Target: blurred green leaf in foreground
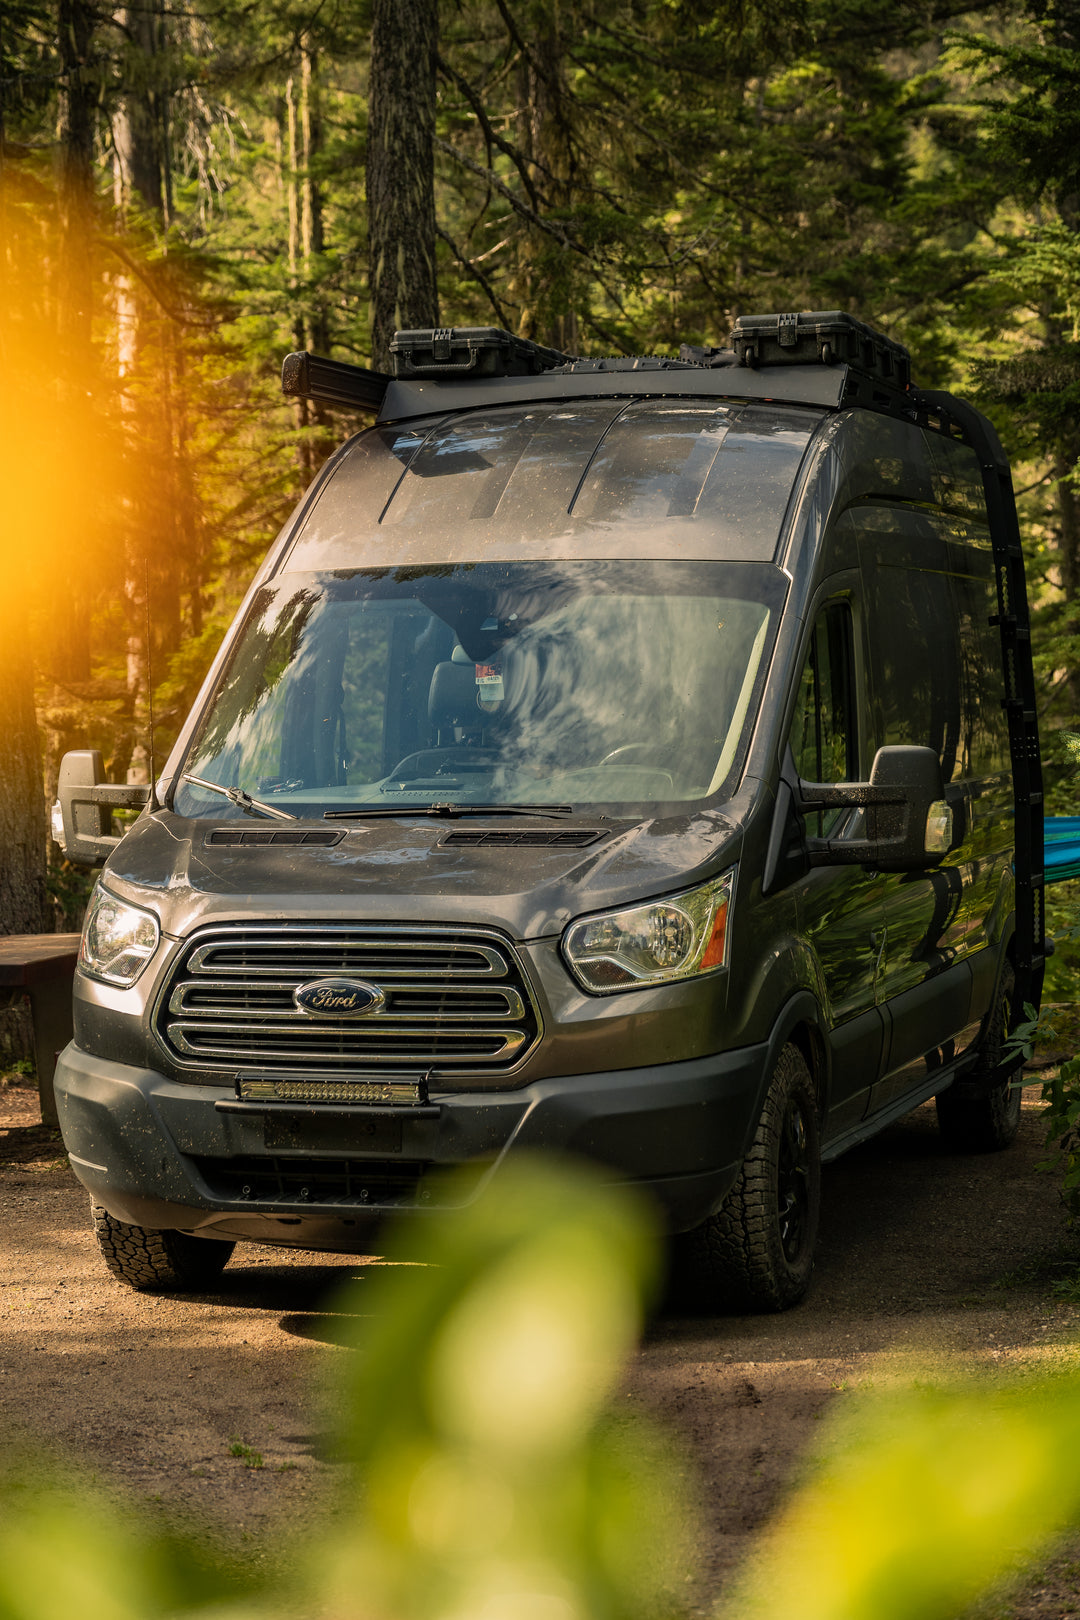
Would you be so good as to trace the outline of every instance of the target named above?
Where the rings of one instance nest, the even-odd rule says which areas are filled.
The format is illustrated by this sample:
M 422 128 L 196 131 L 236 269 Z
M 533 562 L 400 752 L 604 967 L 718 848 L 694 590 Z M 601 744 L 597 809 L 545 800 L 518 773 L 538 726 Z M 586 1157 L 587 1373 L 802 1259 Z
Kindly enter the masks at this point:
M 1074 1367 L 1068 1375 L 932 1389 L 918 1386 L 864 1396 L 831 1429 L 825 1456 L 757 1548 L 749 1569 L 723 1611 L 728 1620 L 942 1620 L 963 1616 L 982 1593 L 1022 1571 L 1029 1559 L 1080 1518 L 1080 1379 Z
M 642 1299 L 655 1276 L 656 1244 L 644 1210 L 628 1191 L 602 1186 L 597 1177 L 534 1160 L 506 1166 L 487 1193 L 450 1216 L 404 1226 L 387 1256 L 405 1265 L 381 1269 L 350 1303 L 363 1311 L 348 1372 L 352 1429 L 349 1439 L 359 1500 L 354 1529 L 309 1566 L 335 1613 L 406 1620 L 611 1620 L 673 1612 L 666 1601 L 684 1521 L 669 1453 L 640 1424 L 610 1415 L 611 1397 L 641 1328 Z
M 672 1446 L 612 1403 L 656 1276 L 656 1237 L 632 1193 L 601 1185 L 594 1173 L 527 1159 L 505 1166 L 488 1191 L 471 1201 L 471 1183 L 458 1177 L 443 1192 L 462 1201 L 453 1215 L 413 1219 L 389 1242 L 388 1265 L 370 1271 L 338 1302 L 353 1341 L 343 1358 L 349 1470 L 341 1501 L 268 1578 L 139 1524 L 115 1503 L 33 1485 L 10 1456 L 0 1508 L 0 1620 L 415 1620 L 677 1620 L 692 1532 Z M 826 1428 L 817 1461 L 757 1547 L 716 1620 L 943 1620 L 968 1614 L 971 1604 L 1080 1519 L 1080 1375 L 1068 1372 L 935 1390 L 917 1383 L 860 1397 Z
M 350 1352 L 342 1358 L 347 1389 L 349 1485 L 320 1538 L 308 1533 L 290 1561 L 291 1579 L 239 1586 L 223 1573 L 217 1590 L 186 1587 L 166 1541 L 108 1504 L 12 1490 L 0 1504 L 0 1620 L 137 1620 L 197 1614 L 219 1620 L 282 1615 L 357 1620 L 666 1620 L 678 1611 L 671 1593 L 685 1571 L 686 1514 L 671 1449 L 644 1425 L 612 1410 L 612 1396 L 641 1329 L 643 1300 L 655 1284 L 657 1245 L 649 1218 L 633 1193 L 604 1186 L 594 1173 L 524 1159 L 505 1168 L 490 1190 L 470 1203 L 471 1183 L 459 1177 L 445 1193 L 464 1202 L 454 1214 L 410 1221 L 389 1243 L 386 1264 L 348 1288 L 338 1307 L 353 1325 Z

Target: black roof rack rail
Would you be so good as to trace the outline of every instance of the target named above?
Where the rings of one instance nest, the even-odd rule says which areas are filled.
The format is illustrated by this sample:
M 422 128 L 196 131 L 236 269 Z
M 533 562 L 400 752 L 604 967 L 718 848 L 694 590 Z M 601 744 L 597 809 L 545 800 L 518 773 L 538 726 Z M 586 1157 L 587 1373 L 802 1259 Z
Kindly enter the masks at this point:
M 842 310 L 741 316 L 735 321 L 730 349 L 682 344 L 677 355 L 578 358 L 494 327 L 433 328 L 397 331 L 390 346 L 394 364 L 393 376 L 301 351 L 287 355 L 282 367 L 282 390 L 287 396 L 313 398 L 332 405 L 380 411 L 390 382 L 458 382 L 469 385 L 504 379 L 529 379 L 545 374 L 579 378 L 626 372 L 661 372 L 804 366 L 844 369 L 843 402 L 908 415 L 919 409 L 917 392 L 912 388 L 908 350 Z
M 310 398 L 334 405 L 378 411 L 381 407 L 390 378 L 385 374 L 354 365 L 317 356 L 304 350 L 287 354 L 283 362 L 281 384 L 283 394 L 290 397 Z

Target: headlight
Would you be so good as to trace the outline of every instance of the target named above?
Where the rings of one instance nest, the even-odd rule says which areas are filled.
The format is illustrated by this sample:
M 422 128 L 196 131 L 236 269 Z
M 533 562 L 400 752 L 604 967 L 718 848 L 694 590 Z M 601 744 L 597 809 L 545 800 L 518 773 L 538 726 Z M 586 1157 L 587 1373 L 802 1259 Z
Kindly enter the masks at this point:
M 92 896 L 84 925 L 79 956 L 79 966 L 85 973 L 109 983 L 126 987 L 133 985 L 156 950 L 160 936 L 159 922 L 154 915 L 115 898 L 99 885 Z
M 722 968 L 726 962 L 727 919 L 735 872 L 734 867 L 719 878 L 701 886 L 658 901 L 582 919 L 569 928 L 562 941 L 563 954 L 574 976 L 586 990 L 599 994 L 681 979 Z

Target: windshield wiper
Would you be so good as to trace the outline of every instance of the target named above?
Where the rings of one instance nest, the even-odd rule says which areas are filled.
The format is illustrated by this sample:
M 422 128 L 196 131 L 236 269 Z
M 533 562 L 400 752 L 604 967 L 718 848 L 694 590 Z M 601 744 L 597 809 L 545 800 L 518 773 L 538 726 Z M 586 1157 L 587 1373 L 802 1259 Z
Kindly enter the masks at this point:
M 451 818 L 476 815 L 521 815 L 547 817 L 563 817 L 574 813 L 572 805 L 485 805 L 434 803 L 425 807 L 399 806 L 361 806 L 348 810 L 332 810 L 324 812 L 324 819 L 342 819 L 380 817 L 425 816 Z
M 226 787 L 198 777 L 185 771 L 182 776 L 185 781 L 221 795 L 248 814 L 259 814 L 276 819 L 297 820 L 296 816 L 254 798 L 238 787 Z

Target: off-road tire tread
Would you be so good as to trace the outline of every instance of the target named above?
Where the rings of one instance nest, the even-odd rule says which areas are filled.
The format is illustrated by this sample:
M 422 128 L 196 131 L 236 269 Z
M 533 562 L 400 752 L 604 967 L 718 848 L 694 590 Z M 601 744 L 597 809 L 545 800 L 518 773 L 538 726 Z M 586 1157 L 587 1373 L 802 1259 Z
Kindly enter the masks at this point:
M 680 1240 L 676 1280 L 706 1298 L 712 1306 L 734 1311 L 779 1312 L 798 1302 L 809 1287 L 820 1198 L 820 1157 L 813 1081 L 801 1050 L 790 1044 L 782 1049 L 771 1079 L 762 1115 L 738 1179 L 718 1212 Z M 776 1220 L 773 1163 L 774 1142 L 781 1129 L 786 1101 L 795 1091 L 802 1094 L 812 1156 L 812 1202 L 807 1239 L 799 1266 L 791 1266 L 783 1254 Z
M 99 1248 L 106 1265 L 115 1278 L 137 1291 L 180 1290 L 198 1290 L 212 1287 L 232 1254 L 234 1246 L 227 1242 L 195 1238 L 183 1233 L 145 1228 L 119 1221 L 99 1205 L 92 1205 L 92 1218 Z
M 1021 1067 L 1019 1059 L 1016 1068 L 991 1091 L 980 1097 L 956 1096 L 951 1088 L 943 1092 L 935 1100 L 939 1128 L 944 1144 L 953 1152 L 970 1154 L 1002 1151 L 1013 1143 L 1018 1131 L 1020 1116 L 1020 1092 L 1010 1084 Z M 991 1020 L 983 1043 L 986 1063 L 992 1065 L 1007 1034 L 1006 1006 L 1010 1003 L 1015 980 L 1012 964 L 1006 960 L 996 991 Z

